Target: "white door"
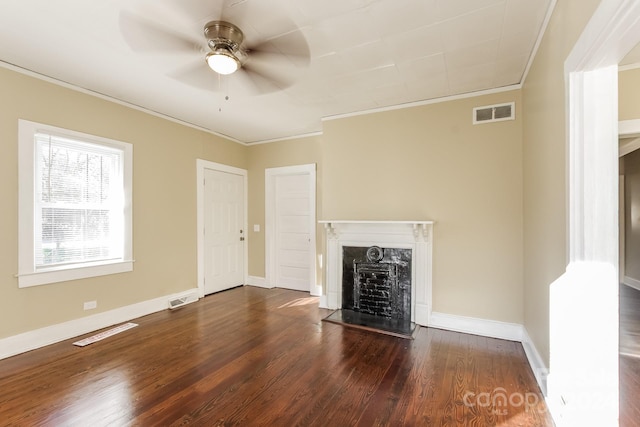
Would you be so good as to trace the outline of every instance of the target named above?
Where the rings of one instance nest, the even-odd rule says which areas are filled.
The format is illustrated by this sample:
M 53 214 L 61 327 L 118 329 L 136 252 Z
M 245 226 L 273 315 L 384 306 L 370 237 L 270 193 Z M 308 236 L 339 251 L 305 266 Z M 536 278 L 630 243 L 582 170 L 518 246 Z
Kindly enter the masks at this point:
M 309 190 L 311 177 L 307 174 L 295 174 L 275 176 L 275 223 L 276 269 L 275 286 L 309 292 L 311 287 L 310 279 L 311 275 L 311 216 L 311 206 Z
M 205 294 L 221 291 L 244 284 L 244 248 L 245 240 L 244 219 L 244 176 L 210 169 L 206 169 L 204 173 L 204 286 Z

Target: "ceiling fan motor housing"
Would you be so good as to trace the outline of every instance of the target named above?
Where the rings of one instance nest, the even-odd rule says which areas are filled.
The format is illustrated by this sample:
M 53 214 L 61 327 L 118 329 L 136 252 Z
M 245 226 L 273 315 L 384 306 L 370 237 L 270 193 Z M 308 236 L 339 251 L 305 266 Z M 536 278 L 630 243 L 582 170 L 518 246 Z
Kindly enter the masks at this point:
M 237 26 L 225 21 L 211 21 L 204 26 L 204 34 L 207 40 L 207 43 L 210 49 L 215 52 L 221 49 L 227 50 L 229 53 L 234 54 L 239 51 L 244 38 L 242 31 Z

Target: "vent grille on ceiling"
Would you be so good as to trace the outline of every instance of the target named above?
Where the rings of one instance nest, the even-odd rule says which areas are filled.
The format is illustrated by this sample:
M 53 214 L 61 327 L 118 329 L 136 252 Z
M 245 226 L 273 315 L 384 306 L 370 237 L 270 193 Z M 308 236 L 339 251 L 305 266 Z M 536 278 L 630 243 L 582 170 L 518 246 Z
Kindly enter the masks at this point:
M 510 103 L 500 104 L 473 108 L 473 124 L 486 123 L 509 120 L 515 120 L 515 101 Z

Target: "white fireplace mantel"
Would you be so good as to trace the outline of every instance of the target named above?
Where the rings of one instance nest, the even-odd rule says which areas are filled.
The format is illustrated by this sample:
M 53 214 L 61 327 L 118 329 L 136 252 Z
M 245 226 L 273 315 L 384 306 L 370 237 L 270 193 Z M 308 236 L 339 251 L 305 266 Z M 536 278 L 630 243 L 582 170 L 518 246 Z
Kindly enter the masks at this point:
M 412 309 L 411 320 L 417 324 L 427 326 L 431 312 L 432 276 L 432 247 L 433 221 L 387 221 L 325 220 L 318 222 L 324 225 L 326 233 L 326 248 L 327 254 L 325 276 L 326 286 L 320 301 L 320 307 L 331 309 L 340 309 L 342 305 L 342 247 L 347 246 L 379 246 L 389 248 L 404 248 L 412 250 L 412 282 L 411 303 Z

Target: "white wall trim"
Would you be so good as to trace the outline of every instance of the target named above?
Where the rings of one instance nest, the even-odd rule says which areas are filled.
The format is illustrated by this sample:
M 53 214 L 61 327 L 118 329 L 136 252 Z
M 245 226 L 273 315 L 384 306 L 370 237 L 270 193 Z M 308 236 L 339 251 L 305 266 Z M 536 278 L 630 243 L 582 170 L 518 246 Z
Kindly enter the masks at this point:
M 619 143 L 618 152 L 618 156 L 622 157 L 640 148 L 640 119 L 635 119 L 633 120 L 618 121 L 618 133 L 619 139 L 625 138 L 626 140 L 624 144 Z
M 526 357 L 533 372 L 538 385 L 545 396 L 547 395 L 547 378 L 549 370 L 534 344 L 525 327 L 523 325 L 522 330 L 522 341 L 521 341 Z
M 437 312 L 432 312 L 429 321 L 429 327 L 483 336 L 493 338 L 522 342 L 523 336 L 523 326 L 519 324 L 455 315 Z
M 525 83 L 529 72 L 532 65 L 534 61 L 547 29 L 556 6 L 558 0 L 551 0 L 548 7 L 544 20 L 535 43 L 521 79 L 521 86 Z
M 640 136 L 640 119 L 635 119 L 631 120 L 624 120 L 618 122 L 618 133 L 619 137 L 624 138 L 628 138 L 636 136 Z
M 199 292 L 199 297 L 203 298 L 205 294 L 204 281 L 205 276 L 204 259 L 204 246 L 205 242 L 204 235 L 204 205 L 205 187 L 204 182 L 206 169 L 239 175 L 243 176 L 244 208 L 244 214 L 243 225 L 245 232 L 245 236 L 249 236 L 248 229 L 248 174 L 247 170 L 201 159 L 196 159 L 197 179 L 196 188 L 197 186 L 197 281 Z M 245 240 L 244 249 L 244 270 L 243 274 L 244 278 L 243 283 L 247 283 L 248 277 L 248 240 Z
M 630 64 L 624 65 L 619 66 L 619 70 L 620 72 L 632 70 L 640 68 L 640 63 L 634 63 Z
M 302 134 L 291 135 L 291 136 L 275 138 L 271 139 L 261 140 L 253 142 L 247 142 L 246 145 L 251 146 L 264 144 L 268 144 L 276 142 L 281 142 L 291 140 L 301 139 L 305 139 L 309 138 L 323 135 L 323 133 L 320 129 L 320 131 L 316 131 Z
M 635 279 L 625 275 L 623 280 L 623 284 L 627 286 L 631 287 L 637 290 L 640 290 L 640 280 Z
M 269 285 L 266 279 L 267 278 L 255 276 L 248 276 L 247 279 L 246 284 L 250 286 L 252 286 L 270 289 L 274 287 L 274 286 Z
M 208 133 L 245 146 L 248 144 L 229 136 L 198 125 L 155 111 L 128 102 L 120 99 L 74 85 L 42 74 L 0 60 L 0 67 L 49 83 L 104 100 L 166 120 L 175 123 L 194 129 Z
M 341 114 L 323 117 L 322 122 L 359 116 L 402 109 L 417 107 L 471 98 L 494 94 L 522 89 L 522 83 L 497 88 L 443 97 L 412 102 L 403 104 L 377 108 L 348 113 Z
M 622 157 L 638 149 L 640 149 L 640 137 L 636 137 L 634 138 L 619 144 L 619 148 L 618 153 L 619 157 Z
M 550 286 L 550 373 L 548 379 L 547 403 L 557 425 L 616 425 L 618 418 L 618 305 L 617 300 L 618 280 L 618 138 L 619 134 L 618 111 L 618 63 L 640 40 L 640 3 L 636 0 L 607 0 L 600 3 L 564 63 L 566 103 L 568 210 L 568 266 L 566 272 Z M 603 337 L 596 345 L 589 339 L 583 338 L 583 331 Z M 575 325 L 580 325 L 579 333 L 575 333 Z
M 18 73 L 84 94 L 92 96 L 166 120 L 222 138 L 244 146 L 249 146 L 272 143 L 294 139 L 300 139 L 323 135 L 323 130 L 316 131 L 279 138 L 253 141 L 241 141 L 228 135 L 223 134 L 207 128 L 133 104 L 126 101 L 86 89 L 6 62 L 0 60 L 0 67 L 8 69 Z M 377 112 L 408 108 L 419 106 L 452 101 L 452 100 L 469 98 L 508 91 L 521 89 L 522 84 L 517 84 L 506 87 L 460 95 L 456 95 L 382 108 L 369 110 L 341 115 L 329 116 L 321 118 L 322 121 L 354 116 L 369 114 Z
M 5 338 L 0 339 L 0 360 L 9 357 L 82 335 L 120 323 L 168 309 L 168 301 L 175 299 L 197 294 L 197 289 L 191 289 L 186 291 L 170 295 L 160 297 L 92 315 L 34 330 Z

